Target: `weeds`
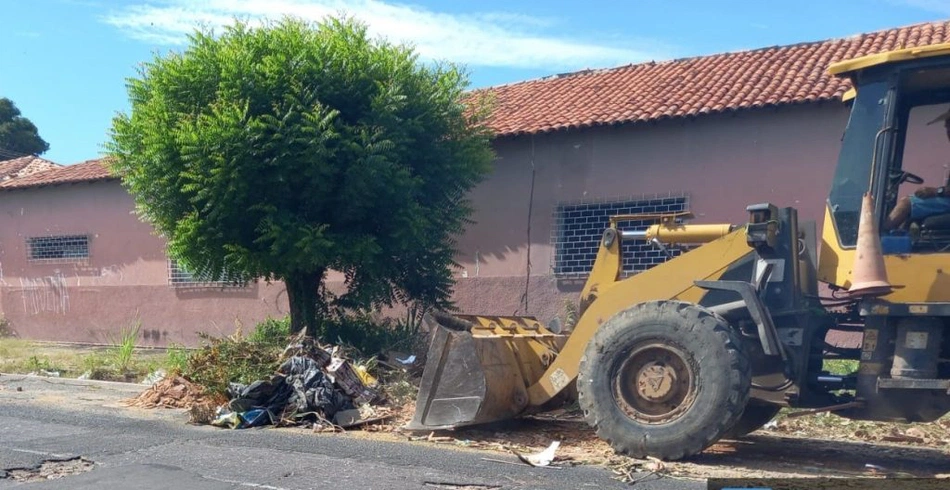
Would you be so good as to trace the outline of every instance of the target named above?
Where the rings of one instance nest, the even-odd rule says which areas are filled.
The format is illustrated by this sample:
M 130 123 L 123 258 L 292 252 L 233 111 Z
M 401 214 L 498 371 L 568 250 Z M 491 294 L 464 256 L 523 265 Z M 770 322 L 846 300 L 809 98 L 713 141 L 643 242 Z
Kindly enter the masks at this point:
M 254 331 L 248 337 L 248 341 L 256 344 L 279 345 L 282 347 L 286 344 L 289 337 L 291 324 L 289 315 L 281 319 L 277 319 L 267 318 L 256 326 Z
M 205 334 L 199 334 L 205 344 L 189 356 L 182 372 L 187 379 L 204 387 L 210 395 L 226 396 L 230 382 L 248 384 L 272 375 L 279 366 L 278 359 L 286 345 L 286 338 L 280 342 L 280 322 L 268 320 L 259 324 L 250 337 L 244 337 L 239 331 L 229 337 L 215 338 Z
M 9 321 L 2 315 L 0 315 L 0 338 L 11 337 L 15 337 L 16 334 L 11 325 Z
M 104 355 L 97 353 L 92 353 L 82 358 L 82 366 L 86 375 L 91 379 L 106 379 L 111 376 L 112 372 Z
M 123 328 L 119 338 L 112 341 L 112 346 L 107 350 L 107 354 L 110 358 L 115 369 L 121 374 L 128 373 L 133 364 L 136 344 L 141 326 L 141 321 L 137 320 L 130 328 Z
M 184 346 L 179 344 L 171 344 L 166 350 L 166 356 L 163 364 L 167 372 L 171 375 L 175 375 L 182 374 L 187 368 L 190 354 Z
M 40 372 L 44 371 L 48 372 L 59 371 L 56 367 L 54 367 L 49 358 L 45 356 L 41 357 L 34 354 L 27 359 L 25 366 L 30 372 Z

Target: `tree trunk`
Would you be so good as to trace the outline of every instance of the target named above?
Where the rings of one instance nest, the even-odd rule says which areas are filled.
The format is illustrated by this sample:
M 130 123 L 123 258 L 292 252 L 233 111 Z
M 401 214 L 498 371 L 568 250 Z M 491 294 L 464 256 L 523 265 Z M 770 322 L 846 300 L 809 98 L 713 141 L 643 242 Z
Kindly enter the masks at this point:
M 284 279 L 287 289 L 291 321 L 291 333 L 295 334 L 305 330 L 309 336 L 316 336 L 318 326 L 317 319 L 318 305 L 322 304 L 323 299 L 320 295 L 320 287 L 324 277 L 324 270 L 313 272 L 301 272 L 290 274 Z

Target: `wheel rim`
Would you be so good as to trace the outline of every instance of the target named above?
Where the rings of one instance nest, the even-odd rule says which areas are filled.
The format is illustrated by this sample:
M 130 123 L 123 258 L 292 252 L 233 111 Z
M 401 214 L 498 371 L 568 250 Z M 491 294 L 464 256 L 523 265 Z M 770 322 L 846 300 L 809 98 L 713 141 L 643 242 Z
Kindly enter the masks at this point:
M 666 423 L 683 415 L 695 400 L 695 372 L 685 353 L 679 347 L 663 342 L 653 342 L 636 346 L 620 364 L 615 372 L 613 387 L 613 394 L 619 408 L 630 417 L 639 421 L 651 424 Z

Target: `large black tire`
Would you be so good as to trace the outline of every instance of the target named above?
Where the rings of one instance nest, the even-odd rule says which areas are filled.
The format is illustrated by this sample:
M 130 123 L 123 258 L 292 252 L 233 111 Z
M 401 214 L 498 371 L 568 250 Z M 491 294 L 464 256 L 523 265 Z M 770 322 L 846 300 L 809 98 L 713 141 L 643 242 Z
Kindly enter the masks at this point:
M 619 453 L 639 458 L 650 456 L 665 460 L 677 460 L 697 454 L 715 442 L 738 421 L 749 398 L 751 379 L 749 362 L 740 348 L 740 338 L 723 318 L 695 304 L 677 301 L 654 301 L 640 304 L 618 313 L 602 325 L 590 341 L 580 362 L 577 384 L 579 404 L 589 425 Z
M 733 427 L 725 432 L 722 437 L 728 439 L 734 439 L 743 437 L 759 429 L 772 420 L 781 410 L 780 406 L 762 403 L 750 402 L 746 407 L 739 419 Z

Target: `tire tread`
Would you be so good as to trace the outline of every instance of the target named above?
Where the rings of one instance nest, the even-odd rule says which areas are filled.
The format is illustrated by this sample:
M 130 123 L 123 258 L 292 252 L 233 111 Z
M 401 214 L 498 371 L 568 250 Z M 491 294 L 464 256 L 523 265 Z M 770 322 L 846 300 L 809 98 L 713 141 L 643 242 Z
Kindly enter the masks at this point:
M 736 423 L 742 414 L 749 397 L 751 383 L 750 362 L 740 347 L 741 340 L 724 319 L 712 312 L 692 303 L 668 300 L 642 303 L 620 312 L 596 332 L 580 360 L 578 374 L 578 403 L 586 417 L 588 424 L 594 428 L 598 436 L 612 446 L 615 451 L 634 457 L 651 456 L 667 460 L 677 460 L 697 454 L 714 443 Z M 608 403 L 596 395 L 597 387 L 590 387 L 589 377 L 593 377 L 594 356 L 600 357 L 607 351 L 612 339 L 637 319 L 673 314 L 678 318 L 675 335 L 706 335 L 710 338 L 718 338 L 724 347 L 727 355 L 730 375 L 726 402 L 721 410 L 723 415 L 716 424 L 703 430 L 687 431 L 676 444 L 648 444 L 648 435 L 631 433 L 617 417 L 615 409 L 599 405 Z M 705 332 L 697 329 L 712 329 Z

